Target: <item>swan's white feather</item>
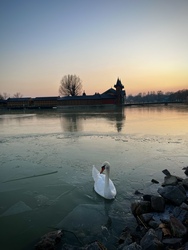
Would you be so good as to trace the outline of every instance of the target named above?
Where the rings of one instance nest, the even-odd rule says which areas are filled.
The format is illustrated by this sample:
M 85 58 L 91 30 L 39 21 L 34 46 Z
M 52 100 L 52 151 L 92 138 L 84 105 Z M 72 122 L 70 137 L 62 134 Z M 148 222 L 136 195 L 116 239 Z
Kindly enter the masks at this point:
M 109 180 L 109 184 L 108 191 L 107 189 L 105 193 L 105 174 L 100 174 L 100 172 L 93 166 L 92 172 L 92 176 L 94 180 L 94 190 L 101 196 L 107 199 L 114 199 L 116 195 L 116 188 L 110 178 Z

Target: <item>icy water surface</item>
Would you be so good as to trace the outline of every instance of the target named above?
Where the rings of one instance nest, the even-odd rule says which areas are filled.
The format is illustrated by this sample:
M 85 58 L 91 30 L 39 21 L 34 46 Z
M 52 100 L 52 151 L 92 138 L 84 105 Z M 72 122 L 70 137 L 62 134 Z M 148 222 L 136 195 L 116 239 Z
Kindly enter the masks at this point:
M 90 110 L 82 112 L 69 112 L 63 113 L 59 110 L 31 112 L 26 111 L 1 113 L 0 118 L 0 224 L 1 228 L 0 241 L 0 249 L 9 250 L 33 249 L 35 244 L 42 235 L 56 228 L 66 229 L 66 242 L 80 246 L 81 242 L 85 244 L 97 239 L 101 241 L 110 249 L 115 249 L 118 235 L 127 224 L 133 223 L 130 211 L 130 204 L 134 200 L 139 198 L 134 194 L 135 190 L 147 193 L 154 193 L 159 185 L 150 183 L 152 178 L 162 182 L 164 177 L 161 171 L 166 168 L 172 173 L 184 176 L 182 168 L 188 165 L 188 105 L 169 105 L 167 106 L 139 107 L 129 107 L 119 110 Z M 106 201 L 94 192 L 91 172 L 93 164 L 99 169 L 105 159 L 111 163 L 111 177 L 117 189 L 117 198 L 113 201 Z

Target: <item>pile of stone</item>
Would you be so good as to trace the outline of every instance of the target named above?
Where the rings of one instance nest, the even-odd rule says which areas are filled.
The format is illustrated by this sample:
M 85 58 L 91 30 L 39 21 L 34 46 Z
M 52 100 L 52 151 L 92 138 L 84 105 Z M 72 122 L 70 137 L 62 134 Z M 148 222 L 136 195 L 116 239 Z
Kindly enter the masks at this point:
M 119 245 L 118 250 L 140 250 L 138 249 L 147 250 L 158 250 L 162 249 L 169 250 L 171 249 L 188 250 L 188 178 L 183 179 L 177 176 L 171 175 L 169 171 L 165 169 L 163 172 L 165 175 L 164 179 L 164 183 L 158 189 L 158 194 L 154 195 L 143 194 L 141 199 L 132 203 L 131 208 L 132 213 L 135 217 L 137 221 L 138 225 L 137 229 L 133 230 L 126 228 L 122 233 L 119 239 Z M 188 175 L 188 167 L 185 167 L 185 174 Z M 152 180 L 153 183 L 159 183 L 155 180 Z M 138 190 L 135 194 L 141 194 Z
M 59 242 L 60 244 L 61 238 L 63 234 L 61 230 L 55 230 L 57 231 L 53 231 L 46 234 L 42 236 L 40 241 L 35 245 L 35 249 L 38 250 L 54 250 L 56 247 Z
M 156 195 L 147 194 L 143 194 L 136 190 L 134 194 L 140 195 L 140 199 L 131 204 L 131 211 L 137 221 L 137 228 L 132 228 L 126 227 L 121 234 L 116 245 L 118 250 L 170 250 L 174 249 L 181 250 L 188 250 L 188 178 L 183 178 L 173 175 L 166 169 L 163 172 L 165 176 L 163 182 L 158 189 Z M 34 248 L 37 250 L 54 250 L 58 249 L 65 250 L 107 250 L 107 248 L 100 242 L 96 240 L 87 245 L 79 247 L 67 244 L 59 245 L 62 237 L 65 237 L 63 230 L 58 230 L 45 234 Z M 188 177 L 188 167 L 186 167 L 184 172 Z M 158 184 L 159 182 L 155 180 L 151 180 L 154 184 Z
M 72 245 L 65 243 L 61 248 L 60 244 L 59 244 L 63 235 L 63 231 L 61 230 L 57 230 L 48 233 L 43 236 L 42 237 L 40 241 L 35 245 L 35 250 L 107 250 L 103 244 L 98 241 L 91 242 L 91 243 L 82 247 Z

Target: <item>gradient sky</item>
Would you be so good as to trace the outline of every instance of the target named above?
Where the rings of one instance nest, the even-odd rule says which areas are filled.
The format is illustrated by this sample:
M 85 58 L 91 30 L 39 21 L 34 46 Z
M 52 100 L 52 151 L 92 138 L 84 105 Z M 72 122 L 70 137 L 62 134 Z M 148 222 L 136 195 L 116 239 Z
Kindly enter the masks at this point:
M 19 91 L 23 96 L 57 96 L 60 82 L 63 76 L 69 74 L 76 74 L 82 79 L 83 90 L 88 94 L 101 93 L 114 85 L 119 77 L 124 85 L 128 95 L 152 91 L 175 91 L 188 88 L 188 0 L 182 0 L 56 0 L 0 0 L 0 94 L 5 92 L 12 95 Z

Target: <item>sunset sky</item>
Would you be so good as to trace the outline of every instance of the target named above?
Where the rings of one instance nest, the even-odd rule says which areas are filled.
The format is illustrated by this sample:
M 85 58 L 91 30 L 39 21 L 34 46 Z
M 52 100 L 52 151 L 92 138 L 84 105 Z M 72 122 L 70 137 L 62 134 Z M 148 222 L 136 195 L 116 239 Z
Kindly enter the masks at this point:
M 160 90 L 166 92 L 188 88 L 188 0 L 182 0 L 56 0 L 0 0 L 0 93 L 7 93 L 11 96 L 18 92 L 25 96 L 31 97 L 44 96 L 57 96 L 60 82 L 63 76 L 69 74 L 75 74 L 81 78 L 83 89 L 88 94 L 101 93 L 114 85 L 119 76 L 125 88 L 127 95 Z

